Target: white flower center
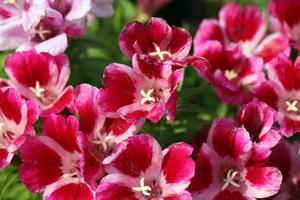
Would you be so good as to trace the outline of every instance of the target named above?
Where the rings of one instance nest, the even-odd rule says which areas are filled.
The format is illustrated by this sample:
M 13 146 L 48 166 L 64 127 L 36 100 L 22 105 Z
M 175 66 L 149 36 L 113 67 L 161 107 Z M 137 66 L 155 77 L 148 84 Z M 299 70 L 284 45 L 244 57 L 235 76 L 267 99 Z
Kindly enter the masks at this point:
M 154 91 L 154 89 L 150 89 L 146 92 L 143 90 L 141 90 L 141 94 L 143 97 L 141 100 L 141 104 L 149 103 L 154 102 L 156 101 L 154 97 L 151 96 Z
M 105 134 L 101 134 L 100 131 L 97 131 L 96 139 L 95 140 L 89 139 L 90 142 L 94 144 L 101 145 L 102 145 L 104 151 L 106 151 L 108 147 L 108 143 L 112 138 L 113 140 L 114 136 L 107 136 L 107 134 L 103 133 Z
M 151 188 L 151 187 L 146 185 L 145 187 L 144 178 L 141 178 L 140 181 L 140 186 L 138 187 L 132 187 L 132 191 L 133 190 L 137 192 L 143 192 L 141 193 L 145 196 L 149 196 L 152 194 L 150 193 L 152 189 Z
M 155 51 L 148 54 L 153 57 L 154 57 L 158 56 L 161 62 L 162 61 L 163 61 L 165 57 L 166 56 L 167 56 L 171 57 L 171 53 L 167 51 L 161 51 L 160 47 L 155 43 L 153 43 L 155 50 Z
M 224 74 L 227 79 L 230 80 L 234 79 L 239 76 L 238 75 L 234 70 L 233 70 L 225 70 Z
M 249 41 L 248 40 L 243 42 L 242 41 L 241 45 L 243 53 L 245 56 L 250 57 L 253 55 L 252 49 Z
M 29 88 L 31 92 L 32 91 L 35 95 L 36 97 L 41 98 L 42 97 L 42 93 L 45 92 L 45 89 L 41 87 L 40 88 L 40 84 L 37 80 L 36 83 L 35 88 L 31 87 Z
M 226 178 L 222 180 L 225 182 L 224 183 L 221 189 L 223 191 L 229 186 L 231 185 L 238 188 L 239 187 L 241 186 L 236 182 L 236 177 L 238 174 L 238 172 L 231 169 L 227 172 Z
M 51 34 L 51 31 L 43 28 L 43 26 L 38 26 L 40 27 L 36 30 L 36 34 L 43 40 L 46 40 L 46 36 L 47 34 Z
M 292 111 L 293 112 L 297 112 L 298 110 L 297 106 L 298 102 L 297 100 L 292 100 L 294 101 L 287 101 L 285 102 L 287 107 L 286 109 L 288 112 Z

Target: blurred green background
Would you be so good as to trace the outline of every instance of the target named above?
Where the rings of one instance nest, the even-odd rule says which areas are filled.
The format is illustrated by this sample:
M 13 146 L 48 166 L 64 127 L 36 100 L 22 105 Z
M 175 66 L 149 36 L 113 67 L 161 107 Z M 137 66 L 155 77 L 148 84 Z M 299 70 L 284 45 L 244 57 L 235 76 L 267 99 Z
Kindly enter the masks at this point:
M 130 65 L 130 60 L 123 56 L 120 51 L 118 45 L 118 36 L 124 25 L 128 22 L 133 20 L 136 15 L 136 9 L 135 0 L 115 0 L 114 4 L 115 12 L 112 18 L 106 19 L 93 19 L 89 24 L 86 37 L 82 38 L 70 39 L 70 45 L 66 53 L 70 59 L 72 68 L 70 82 L 74 87 L 82 83 L 87 83 L 101 87 L 102 73 L 106 65 L 113 62 L 118 62 Z M 205 81 L 200 79 L 196 74 L 193 69 L 187 68 L 185 72 L 185 78 L 183 83 L 179 88 L 178 108 L 177 115 L 175 122 L 171 124 L 164 120 L 157 124 L 147 122 L 141 132 L 153 134 L 164 148 L 174 142 L 181 141 L 191 142 L 195 132 L 199 128 L 204 124 L 209 124 L 215 117 L 234 117 L 237 108 L 227 106 L 219 101 L 210 85 Z M 193 35 L 203 18 L 213 17 L 217 17 L 218 12 L 223 5 L 233 1 L 226 0 L 222 1 L 218 0 L 174 0 L 171 4 L 158 12 L 155 16 L 164 18 L 172 25 L 180 26 L 185 28 Z M 12 165 L 0 172 L 0 200 L 28 200 L 41 199 L 40 195 L 34 195 L 27 191 L 18 178 L 18 170 L 19 162 L 16 158 Z M 267 11 L 268 0 L 240 0 L 235 2 L 242 4 L 257 4 L 263 11 Z M 6 77 L 3 68 L 4 59 L 9 53 L 0 53 L 0 60 L 1 64 L 0 77 Z

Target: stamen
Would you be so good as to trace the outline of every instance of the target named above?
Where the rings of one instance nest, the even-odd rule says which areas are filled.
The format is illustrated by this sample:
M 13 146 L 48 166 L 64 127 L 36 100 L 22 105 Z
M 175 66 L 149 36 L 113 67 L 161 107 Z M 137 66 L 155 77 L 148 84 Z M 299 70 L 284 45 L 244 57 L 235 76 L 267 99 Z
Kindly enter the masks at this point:
M 47 34 L 51 34 L 51 31 L 43 28 L 43 26 L 39 26 L 39 27 L 36 31 L 36 32 L 38 35 L 43 41 L 46 40 L 45 34 L 46 35 Z
M 251 44 L 248 40 L 246 41 L 245 41 L 241 43 L 243 54 L 248 57 L 251 57 L 253 53 L 252 54 Z
M 234 70 L 225 70 L 225 74 L 224 72 L 225 77 L 229 80 L 235 79 L 238 75 Z
M 154 98 L 151 96 L 154 91 L 154 89 L 150 89 L 146 92 L 143 90 L 141 90 L 141 95 L 144 97 L 141 99 L 141 103 L 144 104 L 147 102 L 150 103 L 150 102 L 154 102 L 156 101 L 155 98 Z
M 287 109 L 285 109 L 289 112 L 290 111 L 297 112 L 298 110 L 297 106 L 298 102 L 299 101 L 295 100 L 293 101 L 287 101 L 285 102 L 287 106 Z
M 35 88 L 30 87 L 29 89 L 34 93 L 37 98 L 41 98 L 42 97 L 42 93 L 45 92 L 45 89 L 41 87 L 40 88 L 40 84 L 37 80 L 36 83 Z
M 150 193 L 152 189 L 150 188 L 152 187 L 146 186 L 145 187 L 144 178 L 141 178 L 140 181 L 140 186 L 138 187 L 132 187 L 132 191 L 133 190 L 137 192 L 143 192 L 141 193 L 145 196 L 150 196 L 151 193 Z
M 166 55 L 170 57 L 171 57 L 171 53 L 167 51 L 161 51 L 160 47 L 155 43 L 153 43 L 155 50 L 155 52 L 152 52 L 148 54 L 153 57 L 158 56 L 161 62 L 162 60 L 163 62 L 165 55 Z
M 223 179 L 224 183 L 224 184 L 221 189 L 223 191 L 230 185 L 231 185 L 238 188 L 239 187 L 241 186 L 236 182 L 236 179 L 235 181 L 237 174 L 238 176 L 238 172 L 231 169 L 227 172 L 227 175 L 225 179 Z
M 104 151 L 106 151 L 108 147 L 107 145 L 108 141 L 114 138 L 114 136 L 107 136 L 106 134 L 102 135 L 103 134 L 97 134 L 98 138 L 97 136 L 97 139 L 93 140 L 90 139 L 89 141 L 94 144 L 102 145 Z

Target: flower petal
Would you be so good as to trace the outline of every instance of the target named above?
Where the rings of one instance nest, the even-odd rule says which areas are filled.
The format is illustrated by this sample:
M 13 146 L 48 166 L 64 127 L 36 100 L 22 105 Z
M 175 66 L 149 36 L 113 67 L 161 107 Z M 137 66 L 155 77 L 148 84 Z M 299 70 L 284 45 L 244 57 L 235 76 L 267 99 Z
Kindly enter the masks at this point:
M 247 179 L 246 183 L 248 187 L 247 188 L 245 192 L 246 194 L 255 198 L 264 198 L 272 196 L 277 193 L 280 187 L 282 180 L 282 175 L 280 171 L 276 168 L 270 167 L 262 167 L 256 166 L 258 167 L 248 167 L 247 170 L 246 179 Z

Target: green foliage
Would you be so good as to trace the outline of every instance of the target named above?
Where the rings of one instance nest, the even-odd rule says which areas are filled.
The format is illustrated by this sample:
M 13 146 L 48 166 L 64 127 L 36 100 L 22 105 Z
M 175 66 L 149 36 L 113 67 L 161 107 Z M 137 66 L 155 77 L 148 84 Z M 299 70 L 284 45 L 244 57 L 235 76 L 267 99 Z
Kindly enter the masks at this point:
M 41 195 L 35 195 L 28 191 L 19 179 L 18 174 L 18 167 L 14 165 L 11 165 L 4 169 L 5 170 L 0 171 L 0 200 L 37 200 L 41 199 Z

